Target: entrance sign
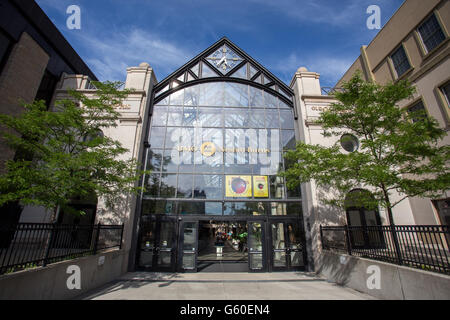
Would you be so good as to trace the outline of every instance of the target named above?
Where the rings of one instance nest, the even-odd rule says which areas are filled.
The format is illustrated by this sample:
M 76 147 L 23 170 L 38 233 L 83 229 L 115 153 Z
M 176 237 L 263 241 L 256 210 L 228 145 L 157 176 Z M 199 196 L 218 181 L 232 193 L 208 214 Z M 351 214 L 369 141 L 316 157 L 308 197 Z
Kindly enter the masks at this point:
M 250 198 L 252 195 L 252 185 L 251 176 L 226 176 L 226 197 L 246 197 Z
M 266 198 L 269 196 L 268 189 L 268 177 L 266 176 L 253 176 L 254 196 L 256 198 Z

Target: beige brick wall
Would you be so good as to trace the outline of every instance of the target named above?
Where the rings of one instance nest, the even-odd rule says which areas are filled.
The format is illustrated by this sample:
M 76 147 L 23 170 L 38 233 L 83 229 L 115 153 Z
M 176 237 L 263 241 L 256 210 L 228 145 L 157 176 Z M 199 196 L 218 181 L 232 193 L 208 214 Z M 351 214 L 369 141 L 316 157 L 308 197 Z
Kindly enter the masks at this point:
M 1 114 L 18 115 L 23 111 L 20 100 L 28 103 L 32 102 L 36 95 L 44 73 L 49 60 L 49 56 L 28 34 L 24 32 L 19 41 L 13 48 L 6 64 L 0 76 L 0 110 Z M 4 171 L 4 162 L 14 157 L 14 152 L 0 140 L 0 173 Z

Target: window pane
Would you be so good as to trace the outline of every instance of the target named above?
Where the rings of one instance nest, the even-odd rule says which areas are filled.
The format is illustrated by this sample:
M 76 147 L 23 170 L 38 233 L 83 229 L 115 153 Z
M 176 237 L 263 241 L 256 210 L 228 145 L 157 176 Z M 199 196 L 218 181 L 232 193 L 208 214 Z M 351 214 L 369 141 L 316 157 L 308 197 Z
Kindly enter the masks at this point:
M 421 101 L 408 108 L 408 112 L 412 117 L 413 122 L 415 122 L 422 121 L 425 117 L 426 119 L 426 113 L 425 108 L 422 101 Z
M 185 105 L 191 105 L 195 106 L 199 104 L 199 86 L 194 86 L 186 88 L 185 87 L 184 104 Z
M 188 202 L 178 202 L 178 213 L 182 215 L 222 215 L 222 202 L 196 202 L 190 201 Z
M 445 40 L 445 36 L 439 24 L 435 15 L 434 14 L 418 28 L 418 30 L 421 36 L 425 46 L 428 52 L 432 50 Z
M 278 110 L 270 110 L 266 109 L 266 128 L 280 128 L 279 115 Z
M 163 150 L 161 149 L 150 149 L 149 152 L 148 157 L 148 161 L 147 170 L 151 170 L 154 172 L 158 172 L 162 169 L 161 168 L 163 157 Z
M 266 204 L 263 202 L 224 202 L 224 215 L 248 215 L 257 216 L 266 214 Z
M 194 198 L 213 199 L 223 199 L 223 176 L 219 175 L 196 175 L 194 181 Z
M 445 97 L 447 104 L 447 106 L 450 106 L 450 82 L 448 83 L 442 87 L 441 88 L 442 91 Z
M 201 84 L 200 87 L 200 95 L 199 104 L 202 106 L 222 106 L 224 105 L 223 96 L 223 83 L 219 82 L 215 82 L 213 83 L 209 83 Z
M 280 127 L 283 129 L 294 129 L 294 116 L 292 111 L 282 110 L 280 110 Z
M 199 108 L 198 111 L 198 118 L 199 124 L 203 127 L 222 127 L 223 125 L 223 116 L 222 109 L 220 108 Z
M 295 149 L 296 144 L 295 135 L 295 131 L 291 130 L 281 130 L 281 132 L 282 146 L 283 150 L 290 150 Z
M 153 111 L 152 118 L 152 126 L 165 126 L 167 123 L 167 107 L 155 106 Z
M 177 198 L 192 198 L 193 175 L 183 174 L 179 174 L 178 179 Z
M 264 110 L 259 109 L 255 109 L 250 111 L 251 115 L 249 118 L 249 123 L 248 121 L 249 128 L 265 128 L 265 115 Z
M 169 107 L 168 122 L 167 121 L 168 126 L 181 126 L 182 122 L 183 114 L 183 108 L 181 107 Z
M 158 148 L 163 148 L 164 144 L 165 130 L 167 129 L 163 127 L 155 127 L 151 129 L 150 138 L 150 143 L 151 147 Z
M 248 98 L 248 86 L 243 84 L 226 82 L 224 85 L 224 106 L 241 107 L 247 107 L 249 103 Z
M 162 174 L 161 179 L 160 195 L 161 197 L 174 198 L 175 196 L 176 187 L 177 183 L 177 175 L 175 174 Z
M 249 87 L 249 106 L 260 107 L 264 107 L 265 105 L 263 95 L 263 91 L 257 88 L 250 86 Z
M 278 108 L 278 98 L 275 96 L 267 92 L 264 92 L 265 101 L 266 105 L 265 104 L 266 108 Z
M 165 139 L 165 149 L 171 149 L 176 147 L 180 145 L 182 136 L 183 129 L 181 128 L 168 127 Z
M 170 95 L 170 102 L 169 100 L 170 105 L 183 105 L 184 101 L 184 89 L 182 89 L 175 92 Z
M 176 202 L 174 201 L 160 200 L 144 200 L 143 203 L 143 213 L 141 214 L 148 214 L 146 215 L 155 214 L 164 214 L 171 215 L 176 214 Z
M 248 127 L 249 118 L 249 114 L 248 110 L 244 109 L 227 109 L 224 115 L 225 123 L 225 127 Z
M 184 107 L 183 114 L 183 120 L 182 125 L 185 126 L 194 126 L 195 122 L 197 118 L 197 108 L 193 107 Z
M 164 157 L 163 161 L 162 170 L 164 172 L 172 172 L 176 173 L 178 168 L 179 158 L 179 152 L 175 150 L 170 149 L 164 151 Z
M 152 196 L 157 197 L 159 194 L 159 192 L 160 174 L 149 174 L 151 175 L 147 175 L 145 181 L 144 185 L 146 190 L 145 189 L 144 195 L 147 196 Z
M 270 176 L 270 194 L 271 198 L 276 199 L 281 199 L 285 198 L 285 187 L 284 178 L 279 176 Z
M 399 77 L 409 70 L 411 66 L 410 65 L 404 49 L 401 45 L 397 50 L 391 57 L 394 67 L 397 73 L 398 78 Z
M 247 79 L 247 64 L 246 64 L 230 76 L 243 79 Z

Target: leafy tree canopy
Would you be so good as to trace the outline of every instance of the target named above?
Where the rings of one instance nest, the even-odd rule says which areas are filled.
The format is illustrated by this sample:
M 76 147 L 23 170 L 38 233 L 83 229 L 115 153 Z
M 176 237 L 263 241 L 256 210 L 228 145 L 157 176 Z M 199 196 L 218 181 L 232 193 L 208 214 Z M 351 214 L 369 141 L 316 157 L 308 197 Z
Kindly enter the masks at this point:
M 25 111 L 19 116 L 0 115 L 0 123 L 10 130 L 3 130 L 2 134 L 9 147 L 16 151 L 16 159 L 6 162 L 6 173 L 0 176 L 0 206 L 6 203 L 19 200 L 23 205 L 37 205 L 56 210 L 57 206 L 66 209 L 73 198 L 81 198 L 104 197 L 108 206 L 113 207 L 120 195 L 141 190 L 134 184 L 144 172 L 138 169 L 138 163 L 133 159 L 123 161 L 123 156 L 128 150 L 117 141 L 103 134 L 103 130 L 116 126 L 120 115 L 116 108 L 130 94 L 131 90 L 118 90 L 121 84 L 117 82 L 93 82 L 97 89 L 95 96 L 91 97 L 76 91 L 69 91 L 68 99 L 57 101 L 52 112 L 48 112 L 44 101 L 36 101 L 30 104 L 24 104 Z
M 350 201 L 353 205 L 375 208 L 380 205 L 388 209 L 391 222 L 391 209 L 405 198 L 417 196 L 426 197 L 439 197 L 450 186 L 449 161 L 449 146 L 442 143 L 442 138 L 447 134 L 432 117 L 427 117 L 424 111 L 409 112 L 404 108 L 397 107 L 400 101 L 411 98 L 415 90 L 406 80 L 382 85 L 362 80 L 358 72 L 343 86 L 343 90 L 334 94 L 337 102 L 330 105 L 328 109 L 322 113 L 318 120 L 324 130 L 324 136 L 338 138 L 334 146 L 309 145 L 302 142 L 298 143 L 295 150 L 289 151 L 285 157 L 294 164 L 282 174 L 287 178 L 288 187 L 293 188 L 304 182 L 314 180 L 317 185 L 333 190 L 334 197 L 323 202 L 343 207 Z M 359 141 L 359 148 L 353 152 L 347 152 L 342 149 L 339 138 L 346 133 L 354 135 Z M 371 191 L 373 196 L 361 196 L 369 193 L 352 193 L 358 196 L 349 200 L 349 192 L 356 188 L 366 188 Z M 394 190 L 402 195 L 401 199 L 392 200 L 392 194 Z

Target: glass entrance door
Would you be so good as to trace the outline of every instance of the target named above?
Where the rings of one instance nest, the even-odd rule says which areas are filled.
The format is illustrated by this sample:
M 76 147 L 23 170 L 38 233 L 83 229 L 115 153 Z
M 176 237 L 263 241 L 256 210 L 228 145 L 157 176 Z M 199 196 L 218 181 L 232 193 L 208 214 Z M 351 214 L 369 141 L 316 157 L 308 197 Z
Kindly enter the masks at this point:
M 185 221 L 180 224 L 180 228 L 179 259 L 180 262 L 178 266 L 179 271 L 196 272 L 197 270 L 198 241 L 198 230 L 199 222 L 187 222 Z
M 248 222 L 248 238 L 249 270 L 254 272 L 259 271 L 264 271 L 266 263 L 265 264 L 264 245 L 264 236 L 265 238 L 264 229 L 264 222 L 256 221 L 254 222 Z
M 150 269 L 153 271 L 175 271 L 176 234 L 176 219 L 160 216 L 144 216 L 141 224 L 140 251 L 138 265 L 141 268 Z
M 303 234 L 299 223 L 293 222 L 274 221 L 270 223 L 271 237 L 271 269 L 274 271 L 280 271 L 299 270 L 304 268 L 304 257 L 305 253 L 304 248 Z

